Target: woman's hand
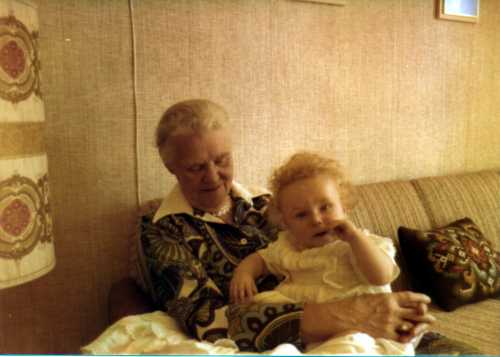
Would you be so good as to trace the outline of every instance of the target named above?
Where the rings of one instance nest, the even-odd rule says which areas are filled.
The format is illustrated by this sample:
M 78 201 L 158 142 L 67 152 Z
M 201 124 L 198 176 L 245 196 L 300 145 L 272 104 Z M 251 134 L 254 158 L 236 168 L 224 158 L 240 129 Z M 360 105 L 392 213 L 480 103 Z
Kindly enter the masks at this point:
M 240 269 L 236 269 L 230 284 L 230 297 L 232 302 L 240 304 L 249 303 L 251 302 L 253 297 L 258 291 L 253 276 L 249 273 Z
M 423 294 L 406 291 L 402 292 L 382 294 L 369 294 L 322 304 L 305 304 L 301 328 L 301 333 L 306 343 L 321 341 L 336 335 L 352 331 L 364 332 L 376 338 L 385 338 L 394 340 L 404 343 L 411 341 L 414 337 L 427 330 L 429 325 L 435 321 L 434 317 L 428 313 L 427 306 L 430 302 L 430 298 Z

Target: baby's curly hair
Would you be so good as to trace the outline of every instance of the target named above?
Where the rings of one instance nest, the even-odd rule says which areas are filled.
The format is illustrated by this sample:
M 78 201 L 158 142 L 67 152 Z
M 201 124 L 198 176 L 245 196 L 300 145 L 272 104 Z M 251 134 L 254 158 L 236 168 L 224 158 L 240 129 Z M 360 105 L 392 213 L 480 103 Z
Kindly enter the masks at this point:
M 279 210 L 278 204 L 281 192 L 285 187 L 297 181 L 313 177 L 319 175 L 325 175 L 331 177 L 337 185 L 340 197 L 344 210 L 348 211 L 353 208 L 356 202 L 353 186 L 350 181 L 346 176 L 342 167 L 338 161 L 312 152 L 302 151 L 291 156 L 286 163 L 281 166 L 274 171 L 269 181 L 269 186 L 273 195 L 272 203 L 273 209 Z

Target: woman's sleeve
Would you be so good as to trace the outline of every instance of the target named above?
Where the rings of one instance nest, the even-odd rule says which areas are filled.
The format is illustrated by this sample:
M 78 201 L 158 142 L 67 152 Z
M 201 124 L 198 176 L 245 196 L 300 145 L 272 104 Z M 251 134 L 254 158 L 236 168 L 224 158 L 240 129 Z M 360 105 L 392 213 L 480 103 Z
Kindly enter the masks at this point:
M 227 320 L 225 314 L 227 301 L 214 283 L 208 276 L 199 259 L 194 255 L 184 239 L 181 227 L 166 219 L 160 224 L 153 224 L 150 217 L 144 216 L 141 228 L 141 240 L 144 257 L 149 273 L 151 294 L 158 307 L 164 310 L 177 321 L 181 328 L 192 336 L 200 340 L 214 341 L 227 336 Z
M 241 351 L 262 352 L 268 351 L 283 343 L 290 343 L 303 350 L 305 346 L 300 333 L 300 329 L 303 313 L 304 303 L 261 303 L 259 304 L 250 304 L 230 305 L 227 310 L 227 315 L 229 323 L 228 337 L 235 341 Z
M 300 325 L 303 309 L 303 303 L 292 304 L 288 303 L 233 305 L 227 306 L 228 301 L 207 274 L 200 261 L 191 251 L 183 238 L 182 229 L 173 224 L 164 223 L 160 225 L 152 223 L 150 217 L 144 217 L 142 225 L 141 238 L 143 251 L 150 277 L 151 294 L 158 305 L 174 318 L 185 331 L 197 339 L 212 341 L 228 337 L 234 340 L 242 351 L 266 351 L 282 343 L 291 343 L 300 348 L 302 344 L 300 334 Z M 231 331 L 228 335 L 228 324 Z

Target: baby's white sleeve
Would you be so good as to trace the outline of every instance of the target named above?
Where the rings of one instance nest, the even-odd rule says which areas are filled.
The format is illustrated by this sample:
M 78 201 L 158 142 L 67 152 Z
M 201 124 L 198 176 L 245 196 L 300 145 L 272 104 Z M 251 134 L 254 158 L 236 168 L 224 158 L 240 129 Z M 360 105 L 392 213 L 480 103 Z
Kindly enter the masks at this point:
M 281 260 L 281 253 L 283 248 L 279 237 L 278 239 L 270 244 L 265 248 L 257 251 L 257 255 L 258 253 L 264 261 L 268 270 L 273 274 L 278 275 L 286 275 L 282 267 Z
M 400 275 L 400 270 L 397 264 L 395 259 L 396 253 L 396 249 L 393 242 L 390 238 L 379 236 L 370 232 L 364 228 L 363 232 L 368 238 L 372 239 L 381 250 L 388 256 L 389 256 L 393 264 L 394 269 L 393 270 L 393 275 L 392 280 L 396 279 Z

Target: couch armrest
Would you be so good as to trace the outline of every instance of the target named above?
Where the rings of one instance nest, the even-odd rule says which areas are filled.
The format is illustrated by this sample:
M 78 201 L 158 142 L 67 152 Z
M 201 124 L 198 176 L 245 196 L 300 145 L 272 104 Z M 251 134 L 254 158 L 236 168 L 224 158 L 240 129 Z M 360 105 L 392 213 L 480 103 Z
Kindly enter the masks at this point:
M 152 300 L 140 289 L 132 278 L 125 278 L 113 284 L 111 288 L 108 300 L 108 318 L 110 325 L 125 316 L 151 312 L 155 310 Z

